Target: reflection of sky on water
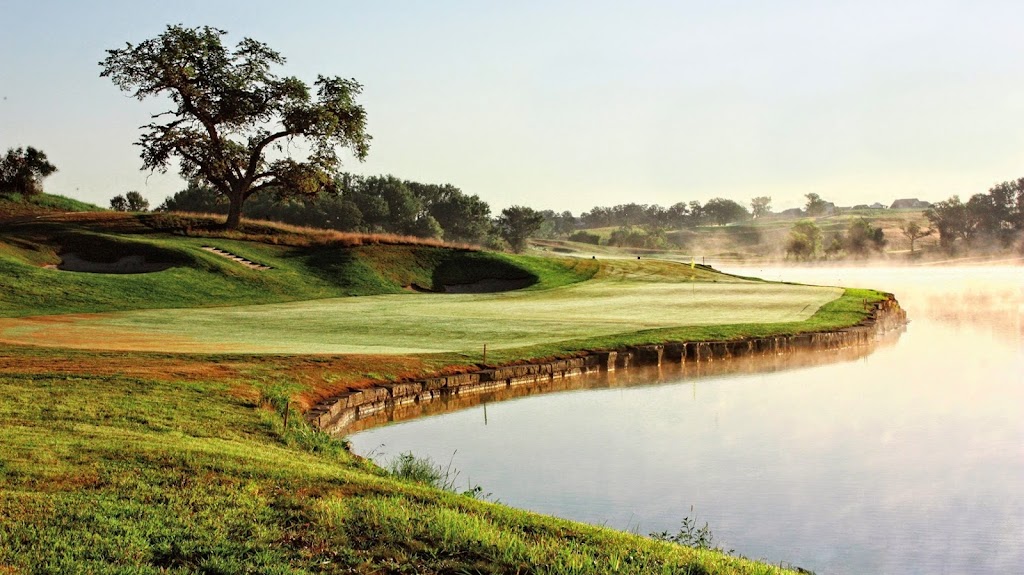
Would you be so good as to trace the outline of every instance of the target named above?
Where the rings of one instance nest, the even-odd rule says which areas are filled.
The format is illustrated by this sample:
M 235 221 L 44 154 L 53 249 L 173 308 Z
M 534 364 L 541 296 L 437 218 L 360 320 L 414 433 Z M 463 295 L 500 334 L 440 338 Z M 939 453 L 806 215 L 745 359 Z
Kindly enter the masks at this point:
M 487 406 L 487 426 L 479 408 L 375 430 L 353 437 L 357 450 L 368 450 L 384 442 L 389 455 L 408 450 L 446 462 L 456 451 L 455 467 L 507 504 L 644 533 L 675 529 L 693 505 L 700 521 L 708 521 L 718 540 L 746 556 L 793 563 L 823 573 L 1024 573 L 1024 352 L 1020 344 L 1021 269 L 1017 268 L 967 268 L 959 270 L 918 268 L 889 270 L 804 269 L 787 272 L 786 280 L 876 286 L 896 293 L 913 321 L 896 343 L 847 361 L 771 373 L 747 373 L 645 387 L 627 387 L 559 394 Z

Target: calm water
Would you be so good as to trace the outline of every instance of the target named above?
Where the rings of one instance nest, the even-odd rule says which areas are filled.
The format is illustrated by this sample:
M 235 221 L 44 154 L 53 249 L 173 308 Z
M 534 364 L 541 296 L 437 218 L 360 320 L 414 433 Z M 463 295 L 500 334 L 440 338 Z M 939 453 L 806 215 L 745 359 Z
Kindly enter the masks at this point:
M 504 504 L 642 533 L 677 529 L 684 515 L 708 522 L 718 542 L 744 556 L 797 565 L 824 573 L 1024 573 L 1024 267 L 918 268 L 906 269 L 742 269 L 743 274 L 821 284 L 874 287 L 895 292 L 913 321 L 904 334 L 886 338 L 869 348 L 618 373 L 608 379 L 588 378 L 588 388 L 487 404 L 365 431 L 351 436 L 356 451 L 384 460 L 406 451 L 447 463 L 452 457 L 462 479 L 478 484 Z

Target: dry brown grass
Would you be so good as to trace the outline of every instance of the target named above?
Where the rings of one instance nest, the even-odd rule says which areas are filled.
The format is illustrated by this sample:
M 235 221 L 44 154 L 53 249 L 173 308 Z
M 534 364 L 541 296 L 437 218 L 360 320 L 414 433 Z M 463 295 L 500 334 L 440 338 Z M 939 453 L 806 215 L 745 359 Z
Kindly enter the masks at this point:
M 343 392 L 369 387 L 382 380 L 414 379 L 438 372 L 437 365 L 421 358 L 362 354 L 293 356 L 168 354 L 139 352 L 130 353 L 40 349 L 27 346 L 0 347 L 0 374 L 60 375 L 67 377 L 129 377 L 152 380 L 188 382 L 193 381 L 222 382 L 228 385 L 230 395 L 252 399 L 259 395 L 250 384 L 254 381 L 280 379 L 282 375 L 301 388 L 291 397 L 302 412 L 323 400 Z M 469 366 L 449 366 L 443 373 L 463 371 Z
M 394 234 L 345 232 L 340 231 L 292 225 L 276 222 L 243 218 L 237 231 L 223 229 L 223 216 L 212 214 L 202 214 L 179 212 L 168 212 L 143 215 L 143 222 L 154 229 L 196 237 L 210 237 L 298 247 L 328 246 L 353 247 L 372 245 L 404 245 L 442 247 L 477 250 L 478 246 L 446 242 L 436 239 Z

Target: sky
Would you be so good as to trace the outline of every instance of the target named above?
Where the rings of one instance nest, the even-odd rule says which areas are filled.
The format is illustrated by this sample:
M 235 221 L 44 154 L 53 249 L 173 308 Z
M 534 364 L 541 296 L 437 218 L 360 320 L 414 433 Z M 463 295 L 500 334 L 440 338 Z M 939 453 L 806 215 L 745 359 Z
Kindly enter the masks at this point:
M 34 1 L 0 0 L 0 151 L 27 144 L 44 150 L 60 171 L 45 181 L 46 190 L 106 206 L 112 196 L 137 189 L 155 205 L 185 186 L 178 175 L 143 172 L 136 142 L 150 114 L 169 108 L 168 100 L 135 101 L 98 74 L 105 51 L 154 37 L 171 23 L 227 29 L 229 46 L 246 36 L 266 43 L 288 59 L 278 72 L 312 82 L 318 74 L 354 78 L 365 87 L 358 101 L 366 108 L 372 145 L 365 163 L 346 157 L 347 171 L 454 185 L 489 202 L 495 212 L 514 204 L 579 213 L 595 206 L 632 202 L 664 205 L 722 197 L 747 205 L 754 196 L 770 196 L 775 210 L 802 206 L 810 192 L 843 206 L 912 197 L 933 201 L 987 191 L 995 183 L 1024 176 L 1024 2 L 776 1 L 659 2 L 335 1 Z

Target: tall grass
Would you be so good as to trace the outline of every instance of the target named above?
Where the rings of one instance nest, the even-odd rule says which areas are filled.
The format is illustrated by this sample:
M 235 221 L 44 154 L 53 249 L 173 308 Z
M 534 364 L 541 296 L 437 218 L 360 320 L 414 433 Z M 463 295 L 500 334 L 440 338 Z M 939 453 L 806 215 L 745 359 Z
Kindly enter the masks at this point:
M 202 214 L 182 212 L 160 212 L 144 215 L 141 221 L 154 229 L 164 232 L 196 237 L 219 238 L 298 247 L 328 246 L 341 247 L 352 247 L 372 245 L 398 245 L 444 247 L 477 251 L 480 247 L 469 244 L 446 242 L 440 239 L 394 234 L 347 232 L 292 225 L 276 222 L 243 218 L 238 229 L 229 231 L 223 228 L 223 216 L 212 214 Z

